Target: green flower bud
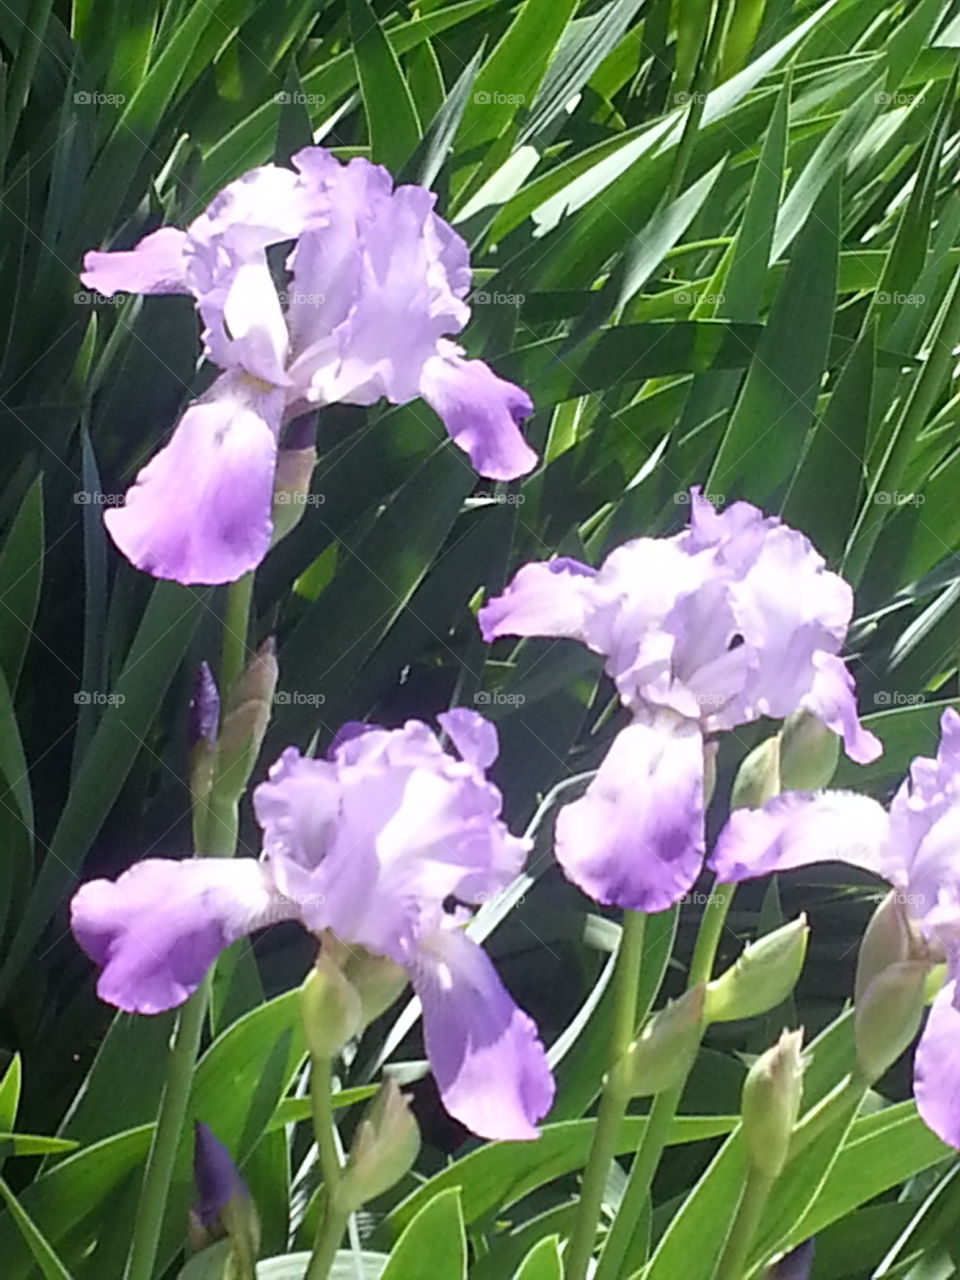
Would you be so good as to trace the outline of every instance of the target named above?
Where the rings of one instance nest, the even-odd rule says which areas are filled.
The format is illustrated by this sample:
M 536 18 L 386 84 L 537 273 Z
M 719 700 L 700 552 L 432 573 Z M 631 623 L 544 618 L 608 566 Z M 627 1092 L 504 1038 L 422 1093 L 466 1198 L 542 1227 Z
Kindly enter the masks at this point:
M 275 545 L 296 528 L 302 518 L 306 508 L 312 475 L 317 459 L 316 449 L 312 446 L 301 449 L 282 448 L 278 451 L 274 485 L 272 510 L 273 534 L 271 545 Z
M 860 1074 L 867 1083 L 872 1084 L 898 1059 L 917 1034 L 925 1005 L 926 981 L 929 964 L 924 960 L 906 960 L 889 965 L 871 980 L 856 1000 L 854 1022 L 857 1062 Z
M 855 1002 L 859 1006 L 870 983 L 891 965 L 906 961 L 927 959 L 926 945 L 914 926 L 900 894 L 893 890 L 880 904 L 871 918 L 860 945 L 855 984 Z
M 814 791 L 827 787 L 833 778 L 839 758 L 840 742 L 838 735 L 824 725 L 817 717 L 805 711 L 792 714 L 785 722 L 781 734 L 781 784 L 783 789 Z
M 780 740 L 777 734 L 761 743 L 748 754 L 741 764 L 733 785 L 731 797 L 731 808 L 758 808 L 781 791 L 780 766 Z
M 799 918 L 763 936 L 746 946 L 734 965 L 707 986 L 705 1017 L 708 1022 L 724 1022 L 753 1017 L 774 1008 L 785 1000 L 795 986 L 803 967 L 809 934 L 806 917 L 803 913 Z
M 333 957 L 323 948 L 318 955 L 315 965 L 300 988 L 300 1009 L 308 1049 L 313 1059 L 332 1060 L 362 1028 L 362 1009 L 360 996 Z
M 367 1026 L 388 1009 L 407 986 L 408 976 L 402 968 L 386 957 L 379 956 L 355 946 L 346 952 L 343 968 L 347 978 L 358 993 L 361 1002 L 363 1026 Z
M 629 1048 L 625 1068 L 625 1077 L 631 1096 L 647 1096 L 662 1092 L 685 1078 L 697 1053 L 702 1033 L 704 1002 L 704 987 L 702 982 L 652 1016 L 638 1038 Z
M 336 1196 L 337 1207 L 343 1212 L 353 1212 L 366 1202 L 379 1196 L 399 1182 L 412 1168 L 420 1149 L 419 1129 L 409 1107 L 409 1101 L 391 1078 L 386 1078 L 359 1124 Z
M 271 717 L 273 701 L 278 675 L 274 641 L 271 636 L 252 658 L 227 698 L 219 740 L 216 776 L 213 786 L 218 801 L 237 802 L 243 793 L 255 763 Z
M 797 1120 L 802 1093 L 802 1031 L 784 1031 L 777 1043 L 758 1058 L 749 1071 L 743 1088 L 741 1112 L 743 1136 L 748 1161 L 759 1174 L 771 1179 L 776 1178 L 786 1164 L 792 1133 Z
M 717 769 L 716 763 L 718 750 L 718 744 L 714 742 L 705 742 L 703 750 L 704 767 L 703 776 L 703 803 L 704 809 L 708 808 L 712 800 L 715 789 Z

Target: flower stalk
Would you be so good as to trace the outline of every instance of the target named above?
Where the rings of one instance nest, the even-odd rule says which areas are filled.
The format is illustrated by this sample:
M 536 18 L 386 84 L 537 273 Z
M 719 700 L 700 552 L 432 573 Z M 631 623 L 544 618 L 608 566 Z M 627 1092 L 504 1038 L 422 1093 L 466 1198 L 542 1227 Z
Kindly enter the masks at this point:
M 209 973 L 202 984 L 183 1006 L 179 1016 L 170 1053 L 154 1136 L 145 1169 L 124 1280 L 152 1280 L 173 1173 L 184 1128 L 212 985 L 212 979 Z M 229 586 L 225 612 L 219 687 L 226 697 L 243 671 L 252 597 L 253 575 L 249 574 Z M 212 809 L 207 814 L 206 834 L 210 852 L 229 857 L 236 852 L 237 828 L 226 829 L 210 821 Z
M 603 1195 L 610 1166 L 615 1154 L 617 1137 L 631 1094 L 629 1049 L 635 1033 L 636 1011 L 645 924 L 645 916 L 639 912 L 626 910 L 615 974 L 615 1003 L 611 1066 L 604 1083 L 593 1139 L 582 1183 L 578 1212 L 565 1263 L 565 1280 L 585 1280 L 593 1251 L 601 1212 Z

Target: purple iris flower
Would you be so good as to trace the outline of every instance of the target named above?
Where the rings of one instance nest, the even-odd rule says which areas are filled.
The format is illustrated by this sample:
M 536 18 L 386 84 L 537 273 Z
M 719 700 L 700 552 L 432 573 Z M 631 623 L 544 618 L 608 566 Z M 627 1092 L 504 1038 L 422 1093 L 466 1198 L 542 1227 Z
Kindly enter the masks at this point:
M 107 296 L 119 292 L 192 295 L 202 320 L 204 355 L 224 372 L 184 414 L 170 442 L 142 469 L 123 506 L 104 515 L 110 534 L 131 563 L 155 576 L 192 584 L 232 581 L 261 562 L 272 540 L 271 497 L 281 424 L 299 414 L 336 402 L 370 406 L 383 397 L 395 405 L 424 398 L 481 475 L 505 481 L 529 472 L 538 460 L 518 428 L 534 407 L 525 391 L 497 377 L 483 361 L 465 359 L 461 348 L 447 337 L 466 326 L 471 275 L 467 245 L 434 211 L 435 195 L 416 185 L 394 186 L 386 170 L 357 157 L 344 166 L 322 147 L 306 147 L 291 159 L 297 171 L 273 166 L 257 167 L 228 185 L 185 231 L 167 226 L 143 238 L 131 251 L 87 253 L 81 280 Z M 292 240 L 286 291 L 277 292 L 266 257 L 269 246 Z
M 501 795 L 485 774 L 499 752 L 495 728 L 472 710 L 455 709 L 437 717 L 460 758 L 445 751 L 428 725 L 411 720 L 400 730 L 348 725 L 325 759 L 304 758 L 294 747 L 286 750 L 254 793 L 255 811 L 264 836 L 261 859 L 141 860 L 114 881 L 96 880 L 82 885 L 72 901 L 72 928 L 79 943 L 100 968 L 99 997 L 129 1012 L 156 1013 L 182 1003 L 197 987 L 219 951 L 238 938 L 279 920 L 296 919 L 314 933 L 330 929 L 341 942 L 387 957 L 405 969 L 422 1004 L 426 1049 L 446 1110 L 475 1133 L 493 1139 L 530 1139 L 552 1103 L 553 1082 L 534 1022 L 513 1003 L 484 951 L 460 929 L 474 905 L 504 888 L 521 869 L 531 842 L 512 836 L 500 818 Z
M 507 635 L 575 638 L 606 658 L 605 667 L 633 721 L 618 734 L 584 797 L 560 810 L 556 834 L 556 855 L 568 877 L 598 902 L 655 912 L 679 900 L 698 878 L 704 854 L 704 736 L 767 716 L 782 718 L 801 708 L 810 711 L 844 739 L 848 756 L 865 763 L 881 753 L 880 743 L 859 724 L 852 679 L 839 655 L 852 613 L 852 591 L 802 535 L 743 501 L 718 512 L 692 489 L 690 527 L 672 538 L 638 538 L 615 549 L 597 570 L 567 558 L 522 566 L 504 593 L 481 608 L 478 620 L 486 642 Z
M 821 862 L 841 861 L 870 871 L 891 883 L 933 953 L 946 955 L 948 979 L 933 1004 L 914 1061 L 916 1106 L 927 1125 L 946 1142 L 960 1148 L 960 884 L 960 714 L 948 708 L 941 718 L 941 737 L 936 758 L 917 757 L 887 810 L 870 798 L 846 792 L 785 792 L 758 809 L 734 812 L 719 837 L 710 863 L 722 881 L 737 881 Z
M 227 1148 L 219 1141 L 205 1124 L 196 1121 L 193 1170 L 197 1197 L 192 1209 L 202 1227 L 211 1227 L 218 1223 L 223 1212 L 235 1198 L 249 1200 L 249 1191 L 239 1173 Z

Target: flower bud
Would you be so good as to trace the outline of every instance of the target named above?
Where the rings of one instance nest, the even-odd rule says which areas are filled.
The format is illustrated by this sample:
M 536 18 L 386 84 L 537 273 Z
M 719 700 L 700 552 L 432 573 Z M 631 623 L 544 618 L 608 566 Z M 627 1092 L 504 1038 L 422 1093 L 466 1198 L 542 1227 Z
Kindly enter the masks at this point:
M 902 896 L 892 890 L 882 901 L 871 918 L 860 945 L 855 984 L 855 1002 L 859 1005 L 870 983 L 890 965 L 910 960 L 922 960 L 926 958 L 926 946 L 916 929 L 902 901 Z
M 815 1249 L 815 1237 L 810 1238 L 785 1255 L 764 1273 L 763 1280 L 809 1280 L 814 1259 Z
M 332 1060 L 362 1028 L 362 1010 L 360 996 L 325 946 L 319 953 L 315 965 L 300 988 L 300 1010 L 308 1049 L 313 1059 Z
M 889 965 L 870 981 L 856 1001 L 854 1020 L 857 1064 L 862 1078 L 870 1084 L 877 1080 L 900 1056 L 917 1034 L 925 1004 L 926 977 L 929 965 L 924 960 L 906 960 Z
M 218 801 L 237 802 L 242 795 L 254 766 L 271 717 L 273 701 L 278 675 L 274 641 L 271 637 L 263 644 L 250 661 L 228 697 L 221 729 L 215 783 Z
M 780 740 L 777 734 L 761 743 L 748 754 L 741 764 L 733 785 L 731 797 L 731 808 L 759 808 L 768 800 L 779 794 L 781 789 L 780 770 Z
M 809 934 L 806 917 L 803 913 L 799 918 L 763 936 L 746 946 L 734 965 L 707 986 L 705 1017 L 708 1022 L 724 1022 L 753 1017 L 774 1008 L 785 1000 L 795 986 L 803 966 Z
M 309 431 L 292 433 L 278 451 L 274 484 L 272 513 L 273 529 L 272 545 L 276 545 L 298 525 L 305 511 L 313 472 L 316 464 L 317 453 L 313 443 L 314 428 L 313 415 L 309 415 Z
M 211 790 L 215 774 L 217 751 L 217 735 L 220 711 L 220 700 L 216 684 L 208 664 L 202 661 L 196 672 L 193 691 L 189 706 L 188 723 L 188 740 L 190 748 L 189 772 L 193 811 L 196 819 L 203 821 L 204 803 Z
M 362 1014 L 362 1025 L 366 1027 L 390 1007 L 408 984 L 408 977 L 404 969 L 388 958 L 376 955 L 360 947 L 343 948 L 345 955 L 340 963 L 347 978 L 359 995 Z
M 343 1212 L 353 1212 L 364 1203 L 384 1193 L 402 1179 L 413 1166 L 420 1148 L 419 1129 L 409 1107 L 409 1101 L 391 1078 L 386 1078 L 358 1126 L 336 1196 L 338 1208 Z
M 703 804 L 705 811 L 709 806 L 712 800 L 716 784 L 718 744 L 714 741 L 704 742 L 703 755 L 704 764 L 703 775 Z
M 743 1136 L 748 1160 L 757 1172 L 770 1179 L 777 1178 L 786 1163 L 792 1134 L 798 1115 L 802 1092 L 802 1031 L 784 1032 L 777 1043 L 758 1058 L 749 1071 L 743 1087 L 741 1112 Z
M 253 1280 L 260 1239 L 260 1225 L 255 1205 L 227 1149 L 204 1124 L 197 1122 L 195 1126 L 194 1175 L 197 1197 L 190 1210 L 189 1235 L 192 1246 L 199 1251 L 215 1240 L 228 1237 L 230 1241 L 230 1262 L 227 1274 L 239 1280 Z
M 704 988 L 702 982 L 652 1016 L 638 1038 L 628 1049 L 625 1076 L 631 1096 L 645 1096 L 659 1093 L 686 1078 L 700 1043 L 703 1022 Z
M 828 786 L 834 775 L 839 757 L 840 739 L 833 731 L 827 728 L 819 718 L 805 710 L 792 714 L 785 722 L 781 734 L 780 772 L 782 788 L 786 790 L 816 791 Z

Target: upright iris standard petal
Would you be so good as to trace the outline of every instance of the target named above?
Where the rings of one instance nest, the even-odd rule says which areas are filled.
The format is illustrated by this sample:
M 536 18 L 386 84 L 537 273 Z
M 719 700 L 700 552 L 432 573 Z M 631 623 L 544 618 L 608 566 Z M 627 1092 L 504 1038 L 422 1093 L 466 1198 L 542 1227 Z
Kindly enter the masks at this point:
M 425 1047 L 446 1110 L 475 1133 L 488 1139 L 516 1140 L 536 1138 L 536 1124 L 549 1110 L 554 1096 L 554 1083 L 533 1021 L 515 1005 L 483 950 L 459 931 L 443 931 L 423 939 L 411 967 L 412 980 L 423 1007 Z
M 136 294 L 170 294 L 191 292 L 187 281 L 187 233 L 175 228 L 165 227 L 142 238 L 132 250 L 107 252 L 91 251 L 85 255 L 81 282 L 107 297 L 123 291 Z
M 420 380 L 420 393 L 441 419 L 454 442 L 467 453 L 474 468 L 480 475 L 497 480 L 511 480 L 528 473 L 537 465 L 537 454 L 526 442 L 518 427 L 533 411 L 533 402 L 523 389 L 499 377 L 483 361 L 463 359 L 461 347 L 444 341 L 439 352 L 425 361 Z
M 777 796 L 758 809 L 735 809 L 718 837 L 709 864 L 721 882 L 735 882 L 822 862 L 841 861 L 883 877 L 888 868 L 889 818 L 882 806 L 870 798 L 851 792 L 829 792 L 815 793 L 787 792 Z
M 960 1011 L 957 1007 L 957 980 L 954 976 L 942 989 L 933 1003 L 914 1059 L 914 1091 L 919 1113 L 927 1126 L 944 1141 L 960 1149 Z
M 101 999 L 127 1012 L 154 1014 L 181 1004 L 192 994 L 221 950 L 236 939 L 289 914 L 278 900 L 266 867 L 251 859 L 202 859 L 183 861 L 148 859 L 135 864 L 115 881 L 95 880 L 83 884 L 71 901 L 72 932 L 91 959 L 102 968 L 96 989 Z
M 703 807 L 703 741 L 697 725 L 668 715 L 650 723 L 636 721 L 618 734 L 583 798 L 563 808 L 557 820 L 556 855 L 566 875 L 595 901 L 655 913 L 670 906 L 689 890 L 700 872 L 704 851 Z
M 114 542 L 135 566 L 159 578 L 173 579 L 185 584 L 231 582 L 256 566 L 268 549 L 272 532 L 271 507 L 277 440 L 283 405 L 281 391 L 263 391 L 239 375 L 223 375 L 203 398 L 188 408 L 169 443 L 141 470 L 122 507 L 108 510 L 104 521 Z

